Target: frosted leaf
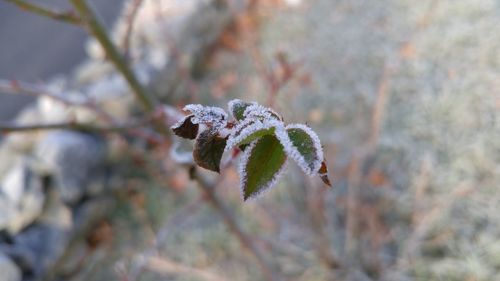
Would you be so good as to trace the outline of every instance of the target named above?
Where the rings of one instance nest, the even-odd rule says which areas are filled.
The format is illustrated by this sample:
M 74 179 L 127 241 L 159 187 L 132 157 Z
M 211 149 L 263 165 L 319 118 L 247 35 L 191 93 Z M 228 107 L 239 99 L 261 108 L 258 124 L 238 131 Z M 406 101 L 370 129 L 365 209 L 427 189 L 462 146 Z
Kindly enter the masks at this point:
M 318 172 L 321 167 L 322 162 L 324 158 L 323 156 L 323 152 L 319 138 L 316 133 L 307 126 L 302 124 L 291 124 L 286 126 L 286 130 L 276 130 L 276 136 L 283 145 L 286 152 L 298 165 L 306 174 L 311 176 Z
M 273 110 L 271 109 L 258 104 L 252 104 L 246 108 L 243 114 L 244 118 L 257 118 L 263 120 L 269 119 L 282 120 L 282 117 L 277 113 Z
M 225 150 L 226 151 L 230 150 L 236 146 L 249 143 L 258 138 L 266 135 L 274 133 L 275 128 L 284 128 L 283 122 L 273 119 L 266 119 L 263 121 L 256 119 L 244 119 L 244 121 L 240 123 L 235 127 L 233 131 L 229 136 Z
M 253 102 L 246 102 L 239 99 L 234 99 L 228 102 L 228 107 L 229 111 L 233 117 L 233 118 L 237 120 L 241 120 L 244 119 L 244 115 L 245 109 L 249 106 L 253 105 L 257 105 L 257 103 Z
M 226 126 L 228 117 L 226 112 L 222 109 L 218 107 L 203 106 L 199 104 L 189 104 L 182 109 L 189 112 L 193 115 L 192 122 L 195 124 L 203 124 L 210 125 L 216 128 L 221 128 Z
M 239 171 L 240 177 L 240 185 L 242 192 L 243 198 L 245 201 L 250 198 L 255 198 L 271 187 L 275 185 L 284 170 L 287 157 L 279 140 L 273 135 L 266 135 L 259 139 L 254 141 L 246 148 L 240 161 Z
M 186 116 L 182 118 L 176 123 L 172 126 L 171 127 L 175 135 L 185 138 L 190 139 L 195 139 L 198 133 L 199 128 L 199 124 L 193 124 L 192 120 L 194 116 L 193 114 Z
M 217 130 L 213 128 L 211 128 L 200 133 L 196 140 L 195 145 L 193 152 L 193 158 L 196 164 L 201 167 L 218 173 L 220 172 L 220 164 L 221 160 L 226 144 L 226 139 L 219 136 Z

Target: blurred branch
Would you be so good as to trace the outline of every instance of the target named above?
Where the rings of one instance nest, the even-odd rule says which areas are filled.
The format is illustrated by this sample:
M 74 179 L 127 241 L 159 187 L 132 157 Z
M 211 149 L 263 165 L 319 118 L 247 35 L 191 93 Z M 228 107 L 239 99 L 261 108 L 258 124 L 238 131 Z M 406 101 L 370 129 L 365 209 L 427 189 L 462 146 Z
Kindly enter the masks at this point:
M 173 215 L 169 216 L 162 226 L 159 229 L 156 234 L 153 245 L 142 252 L 135 261 L 126 275 L 127 280 L 134 281 L 139 280 L 139 276 L 144 270 L 147 266 L 147 261 L 152 257 L 158 254 L 160 250 L 160 241 L 164 241 L 167 237 L 170 229 L 176 228 L 180 228 L 185 221 L 185 216 L 188 214 L 192 214 L 201 207 L 204 198 L 200 196 L 176 211 Z
M 98 115 L 104 120 L 111 122 L 113 118 L 100 107 L 91 99 L 82 96 L 73 98 L 69 96 L 66 96 L 52 92 L 51 90 L 46 87 L 41 86 L 29 83 L 16 80 L 4 80 L 0 79 L 0 92 L 8 94 L 24 94 L 37 97 L 47 97 L 69 106 L 80 106 L 85 107 L 93 111 Z
M 59 21 L 71 24 L 75 24 L 77 25 L 81 24 L 81 19 L 75 15 L 73 11 L 67 12 L 60 12 L 51 10 L 47 8 L 42 7 L 32 3 L 27 2 L 23 0 L 5 0 L 5 1 L 13 4 L 24 10 L 41 16 L 50 18 Z
M 135 20 L 139 10 L 141 6 L 144 1 L 142 0 L 133 0 L 130 4 L 130 8 L 127 12 L 126 19 L 127 26 L 126 27 L 126 31 L 123 43 L 123 48 L 124 56 L 126 60 L 129 60 L 130 56 L 130 51 L 131 37 Z
M 372 124 L 371 133 L 369 139 L 369 150 L 372 151 L 375 149 L 378 143 L 381 129 L 383 122 L 384 114 L 386 110 L 386 105 L 389 93 L 389 84 L 391 75 L 391 71 L 389 67 L 387 62 L 385 62 L 383 68 L 377 91 L 377 95 L 372 114 Z
M 165 274 L 169 275 L 174 274 L 178 274 L 184 276 L 192 276 L 198 278 L 202 280 L 211 281 L 221 281 L 228 280 L 223 277 L 215 274 L 211 272 L 192 267 L 187 266 L 173 261 L 165 258 L 153 257 L 146 257 L 145 264 L 147 268 L 161 274 Z
M 50 123 L 51 124 L 39 124 L 23 125 L 17 124 L 10 122 L 0 122 L 0 133 L 23 132 L 27 132 L 41 130 L 45 130 L 66 129 L 88 131 L 111 132 L 120 132 L 135 128 L 141 127 L 145 124 L 141 122 L 114 126 L 96 126 L 91 124 L 87 124 L 74 122 Z
M 51 92 L 51 91 L 44 87 L 39 86 L 34 84 L 23 82 L 16 80 L 6 80 L 0 79 L 0 92 L 8 94 L 25 94 L 37 97 L 44 96 L 51 98 L 65 104 L 70 105 L 81 105 L 82 101 L 72 100 L 67 97 L 57 94 Z
M 100 44 L 104 50 L 109 60 L 114 64 L 117 69 L 124 77 L 131 88 L 133 93 L 144 109 L 148 112 L 154 111 L 155 105 L 154 100 L 149 96 L 145 88 L 140 83 L 138 79 L 128 65 L 126 61 L 112 42 L 101 23 L 98 20 L 94 12 L 85 0 L 70 0 L 72 4 L 92 34 Z
M 219 197 L 215 194 L 215 185 L 211 183 L 194 169 L 192 176 L 199 184 L 200 188 L 204 191 L 207 199 L 210 203 L 220 214 L 231 232 L 237 237 L 240 242 L 256 259 L 264 275 L 264 278 L 269 281 L 275 280 L 279 280 L 277 275 L 273 271 L 271 266 L 265 261 L 264 257 L 251 236 L 245 233 L 232 213 Z
M 314 238 L 314 242 L 318 256 L 327 268 L 332 269 L 337 269 L 343 266 L 342 262 L 331 248 L 330 238 L 326 229 L 327 220 L 326 219 L 327 212 L 325 207 L 326 193 L 324 193 L 328 190 L 322 187 L 318 188 L 313 188 L 306 186 L 306 182 L 302 179 L 301 186 L 306 195 L 307 201 L 306 205 L 308 216 L 310 219 L 310 225 L 313 230 Z

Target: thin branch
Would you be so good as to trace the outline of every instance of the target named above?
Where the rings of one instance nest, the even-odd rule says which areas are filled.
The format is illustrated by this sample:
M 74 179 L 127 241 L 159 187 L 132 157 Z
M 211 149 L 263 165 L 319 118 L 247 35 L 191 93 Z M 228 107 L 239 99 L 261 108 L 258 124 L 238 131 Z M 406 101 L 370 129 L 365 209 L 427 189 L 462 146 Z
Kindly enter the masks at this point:
M 4 80 L 0 79 L 0 92 L 7 94 L 23 94 L 32 96 L 37 97 L 47 97 L 69 106 L 78 106 L 85 107 L 93 111 L 98 115 L 104 120 L 106 121 L 115 123 L 112 116 L 106 112 L 100 107 L 91 99 L 83 96 L 73 97 L 66 96 L 53 92 L 46 87 L 16 80 Z
M 31 124 L 27 125 L 21 124 L 16 124 L 12 122 L 0 122 L 0 133 L 5 134 L 15 132 L 28 132 L 42 130 L 54 130 L 61 129 L 80 130 L 85 131 L 108 132 L 121 132 L 144 126 L 144 123 L 140 122 L 121 125 L 111 126 L 98 126 L 90 124 L 71 122 L 52 123 L 46 124 Z
M 144 1 L 142 0 L 133 0 L 128 11 L 127 10 L 126 20 L 126 24 L 127 24 L 124 38 L 123 43 L 123 50 L 126 61 L 130 59 L 130 51 L 131 37 L 135 20 L 137 16 L 139 10 Z
M 170 230 L 174 228 L 180 228 L 186 221 L 185 217 L 187 214 L 191 214 L 198 210 L 203 202 L 204 197 L 200 196 L 176 211 L 175 213 L 168 217 L 164 223 L 157 232 L 153 244 L 139 255 L 131 267 L 127 274 L 127 280 L 132 281 L 138 280 L 140 275 L 146 268 L 146 264 L 148 259 L 158 254 L 160 251 L 161 242 L 165 241 L 168 235 Z
M 125 60 L 116 47 L 111 41 L 102 24 L 98 20 L 94 12 L 85 0 L 70 0 L 75 9 L 83 20 L 92 34 L 100 44 L 104 50 L 108 58 L 127 81 L 137 99 L 141 104 L 142 107 L 148 112 L 152 112 L 155 108 L 153 99 L 148 94 L 145 88 L 141 84 L 136 76 L 130 68 Z
M 387 61 L 383 65 L 382 75 L 379 81 L 376 100 L 373 109 L 371 123 L 371 130 L 368 145 L 369 149 L 373 151 L 376 147 L 378 143 L 384 119 L 384 114 L 386 110 L 386 106 L 389 93 L 390 95 L 389 87 L 391 75 L 391 70 L 388 65 Z
M 183 276 L 191 276 L 196 277 L 202 280 L 211 281 L 221 281 L 228 280 L 223 277 L 215 274 L 211 272 L 188 266 L 175 262 L 169 259 L 157 257 L 146 257 L 145 264 L 148 269 L 156 272 L 160 274 L 164 274 L 169 276 L 172 274 L 177 274 Z
M 30 3 L 23 0 L 4 0 L 17 6 L 23 10 L 45 17 L 51 18 L 51 19 L 71 24 L 79 25 L 82 22 L 80 18 L 75 15 L 72 11 L 68 12 L 62 12 L 54 11 L 50 9 L 36 5 L 37 4 Z
M 211 204 L 221 215 L 224 221 L 229 228 L 229 229 L 238 239 L 243 246 L 254 256 L 264 275 L 264 278 L 269 281 L 278 280 L 276 275 L 273 271 L 271 266 L 266 261 L 260 250 L 256 245 L 251 236 L 245 233 L 231 212 L 221 199 L 215 194 L 215 186 L 202 176 L 195 170 L 192 173 L 193 178 L 198 182 L 199 186 L 204 192 L 207 199 Z

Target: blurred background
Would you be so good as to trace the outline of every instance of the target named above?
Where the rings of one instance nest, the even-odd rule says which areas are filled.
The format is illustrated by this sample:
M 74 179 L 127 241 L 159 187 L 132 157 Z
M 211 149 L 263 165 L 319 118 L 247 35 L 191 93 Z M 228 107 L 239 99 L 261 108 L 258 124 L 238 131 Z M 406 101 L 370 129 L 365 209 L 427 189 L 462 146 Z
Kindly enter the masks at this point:
M 95 1 L 91 2 L 113 40 L 139 80 L 162 105 L 162 121 L 171 126 L 183 113 L 179 110 L 189 102 L 225 108 L 232 98 L 258 102 L 279 111 L 287 123 L 306 123 L 320 135 L 334 188 L 327 188 L 318 177 L 306 178 L 294 162 L 289 164 L 285 175 L 273 189 L 246 203 L 242 201 L 239 187 L 238 160 L 226 155 L 220 175 L 192 166 L 192 143 L 179 143 L 176 137 L 160 137 L 148 126 L 141 132 L 128 131 L 116 133 L 70 129 L 12 132 L 13 126 L 78 122 L 100 126 L 109 125 L 109 119 L 125 123 L 146 117 L 125 80 L 97 41 L 89 37 L 86 27 L 45 18 L 19 9 L 12 1 L 0 1 L 0 119 L 3 134 L 0 153 L 0 280 L 343 280 L 350 281 L 389 280 L 500 280 L 500 65 L 500 0 L 383 0 L 163 0 Z M 31 1 L 59 12 L 73 9 L 67 1 Z
M 35 16 L 27 12 L 21 10 L 17 7 L 2 0 L 0 4 L 0 37 L 3 38 L 0 48 L 0 78 L 5 79 L 17 79 L 30 82 L 43 81 L 58 75 L 63 75 L 72 71 L 85 57 L 84 45 L 87 35 L 84 30 L 73 26 Z M 19 110 L 32 99 L 20 96 L 8 96 L 0 93 L 0 120 L 11 120 Z M 113 0 L 109 1 L 92 1 L 105 23 L 110 27 L 115 20 L 124 1 Z M 71 6 L 66 1 L 46 0 L 37 2 L 60 9 L 67 9 Z

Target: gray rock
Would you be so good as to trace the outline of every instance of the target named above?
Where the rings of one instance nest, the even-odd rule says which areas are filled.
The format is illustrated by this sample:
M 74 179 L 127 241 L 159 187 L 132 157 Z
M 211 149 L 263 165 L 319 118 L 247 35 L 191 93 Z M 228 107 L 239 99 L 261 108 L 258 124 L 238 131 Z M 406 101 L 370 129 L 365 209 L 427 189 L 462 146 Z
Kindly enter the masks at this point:
M 74 203 L 90 193 L 99 193 L 103 188 L 103 165 L 105 161 L 106 151 L 106 147 L 104 141 L 99 137 L 92 135 L 79 132 L 69 131 L 56 131 L 48 134 L 43 138 L 37 146 L 35 154 L 42 164 L 41 172 L 54 177 L 55 184 L 60 193 L 62 200 L 67 203 Z
M 70 235 L 73 225 L 70 208 L 61 202 L 58 191 L 53 189 L 49 189 L 46 195 L 46 201 L 44 210 L 42 214 L 35 223 L 31 225 L 23 231 L 12 238 L 10 242 L 0 246 L 0 252 L 5 252 L 11 256 L 26 275 L 31 277 L 33 280 L 37 280 L 45 275 L 47 272 L 61 257 L 68 243 Z
M 43 276 L 47 271 L 63 254 L 69 240 L 69 229 L 55 225 L 40 223 L 32 225 L 27 229 L 14 237 L 13 244 L 6 245 L 2 245 L 0 249 L 9 254 L 17 263 L 25 274 L 32 276 L 36 280 Z
M 21 272 L 14 262 L 6 256 L 0 253 L 0 281 L 20 281 L 22 276 L 21 277 Z
M 29 166 L 27 159 L 21 159 L 18 163 L 13 166 L 3 179 L 0 186 L 0 230 L 6 230 L 11 234 L 15 234 L 35 220 L 41 214 L 43 207 L 45 197 L 42 188 L 42 181 L 40 177 L 33 172 Z

